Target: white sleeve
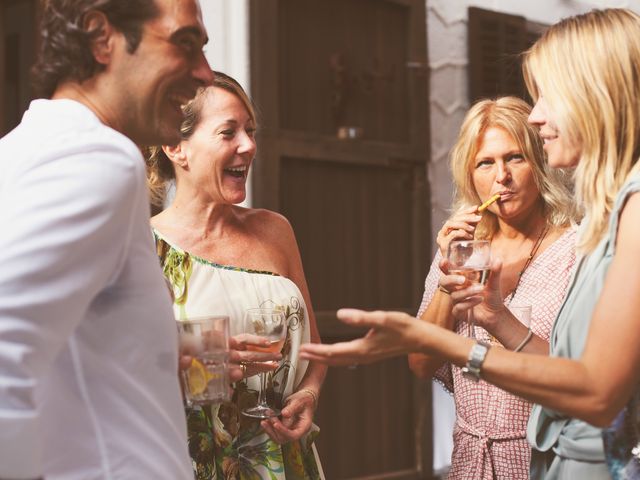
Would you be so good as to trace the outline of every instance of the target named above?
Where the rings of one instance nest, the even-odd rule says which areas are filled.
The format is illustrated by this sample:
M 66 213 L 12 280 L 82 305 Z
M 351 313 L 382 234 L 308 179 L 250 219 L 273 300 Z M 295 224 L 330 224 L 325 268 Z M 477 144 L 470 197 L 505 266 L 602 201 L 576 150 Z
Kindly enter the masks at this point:
M 43 476 L 38 431 L 38 414 L 34 400 L 34 388 L 85 315 L 92 301 L 118 275 L 130 235 L 133 207 L 140 192 L 138 172 L 130 153 L 111 145 L 94 145 L 93 151 L 80 153 L 76 150 L 36 162 L 28 161 L 5 183 L 0 195 L 0 354 L 0 478 L 30 478 Z

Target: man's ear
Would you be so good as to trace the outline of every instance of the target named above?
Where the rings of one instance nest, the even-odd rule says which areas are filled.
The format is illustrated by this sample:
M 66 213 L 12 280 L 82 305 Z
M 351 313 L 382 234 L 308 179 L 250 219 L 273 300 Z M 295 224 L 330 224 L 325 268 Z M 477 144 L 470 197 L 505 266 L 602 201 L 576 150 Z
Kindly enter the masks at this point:
M 180 143 L 175 146 L 163 146 L 162 148 L 164 152 L 172 163 L 176 164 L 175 165 L 183 168 L 187 168 L 188 164 L 187 158 L 185 153 L 183 149 L 183 145 L 184 144 Z
M 114 35 L 116 32 L 104 13 L 96 10 L 85 13 L 82 26 L 84 31 L 92 33 L 91 46 L 91 50 L 94 57 L 97 62 L 102 65 L 109 65 L 113 51 L 113 45 Z

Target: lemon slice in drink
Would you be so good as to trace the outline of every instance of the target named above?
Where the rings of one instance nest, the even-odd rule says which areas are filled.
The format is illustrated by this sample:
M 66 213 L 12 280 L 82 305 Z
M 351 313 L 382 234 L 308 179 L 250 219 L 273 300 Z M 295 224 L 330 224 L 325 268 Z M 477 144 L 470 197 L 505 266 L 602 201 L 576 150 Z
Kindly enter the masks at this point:
M 191 365 L 187 371 L 187 381 L 190 393 L 193 395 L 200 395 L 206 390 L 208 382 L 211 378 L 211 374 L 207 370 L 203 363 L 194 358 Z

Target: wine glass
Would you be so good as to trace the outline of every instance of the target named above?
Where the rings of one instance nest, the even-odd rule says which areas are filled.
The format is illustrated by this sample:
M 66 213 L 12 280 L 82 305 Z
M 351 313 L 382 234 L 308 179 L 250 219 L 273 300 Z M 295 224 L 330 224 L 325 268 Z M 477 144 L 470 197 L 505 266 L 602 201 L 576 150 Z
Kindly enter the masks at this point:
M 283 310 L 276 307 L 274 308 L 254 308 L 246 310 L 244 320 L 244 332 L 269 339 L 269 345 L 265 346 L 260 346 L 248 344 L 246 346 L 247 350 L 258 352 L 275 353 L 280 352 L 284 344 L 287 330 L 286 325 L 286 318 Z M 268 418 L 280 415 L 280 410 L 276 408 L 269 406 L 266 399 L 267 376 L 267 372 L 260 372 L 260 387 L 258 401 L 257 405 L 241 411 L 246 416 L 262 419 Z
M 490 241 L 486 240 L 458 240 L 450 242 L 447 253 L 447 258 L 450 265 L 449 274 L 454 275 L 459 275 L 465 277 L 467 281 L 459 288 L 466 288 L 473 284 L 485 284 L 488 278 L 490 270 Z M 475 330 L 473 318 L 473 309 L 469 309 L 467 320 L 470 331 L 469 337 L 475 338 Z

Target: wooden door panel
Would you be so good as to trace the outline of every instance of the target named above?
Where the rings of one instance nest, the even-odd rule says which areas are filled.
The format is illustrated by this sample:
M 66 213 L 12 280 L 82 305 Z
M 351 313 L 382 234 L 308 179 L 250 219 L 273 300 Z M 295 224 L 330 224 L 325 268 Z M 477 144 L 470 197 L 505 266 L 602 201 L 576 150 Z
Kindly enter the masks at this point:
M 346 306 L 370 309 L 395 309 L 414 313 L 421 297 L 429 252 L 429 212 L 426 170 L 428 155 L 428 88 L 424 0 L 251 0 L 251 34 L 252 94 L 262 117 L 254 173 L 254 205 L 280 211 L 292 222 L 298 241 L 320 333 L 325 343 L 351 339 L 363 333 L 347 327 L 335 319 L 335 309 Z M 316 419 L 322 431 L 317 443 L 327 478 L 332 479 L 428 479 L 431 471 L 430 398 L 429 386 L 413 379 L 404 357 L 373 365 L 329 370 Z M 357 140 L 341 140 L 336 133 L 345 126 L 358 128 Z
M 30 86 L 30 69 L 35 60 L 37 47 L 36 26 L 40 8 L 39 3 L 34 0 L 1 0 L 0 5 L 0 137 L 7 133 L 19 123 L 33 96 Z
M 401 142 L 407 141 L 409 134 L 409 96 L 406 88 L 408 75 L 406 64 L 409 60 L 406 39 L 410 15 L 409 9 L 394 2 L 363 0 L 284 0 L 279 11 L 279 50 L 282 54 L 279 61 L 280 81 L 279 88 L 281 128 L 334 135 L 338 126 L 354 126 L 362 128 L 362 138 Z M 304 68 L 300 68 L 299 61 L 305 59 Z
M 366 309 L 389 308 L 401 309 L 414 304 L 416 295 L 401 281 L 388 281 L 403 277 L 413 268 L 410 245 L 402 241 L 413 237 L 412 212 L 414 208 L 412 200 L 412 177 L 414 173 L 412 166 L 391 166 L 347 165 L 335 162 L 296 159 L 285 157 L 282 161 L 282 170 L 280 195 L 283 214 L 291 221 L 298 238 L 315 309 L 319 311 L 332 311 L 347 305 Z
M 404 357 L 372 365 L 349 368 L 336 368 L 331 371 L 331 379 L 323 391 L 323 401 L 317 413 L 316 420 L 321 429 L 317 442 L 319 454 L 324 464 L 326 479 L 353 478 L 413 470 L 416 462 L 416 452 L 411 443 L 397 441 L 403 438 L 414 438 L 418 421 L 411 413 L 414 408 L 414 390 L 405 387 L 413 382 Z M 326 397 L 333 398 L 335 402 L 323 402 Z M 333 403 L 339 404 L 339 408 L 331 407 Z M 325 431 L 334 433 L 326 436 Z M 364 444 L 368 448 L 358 448 Z

